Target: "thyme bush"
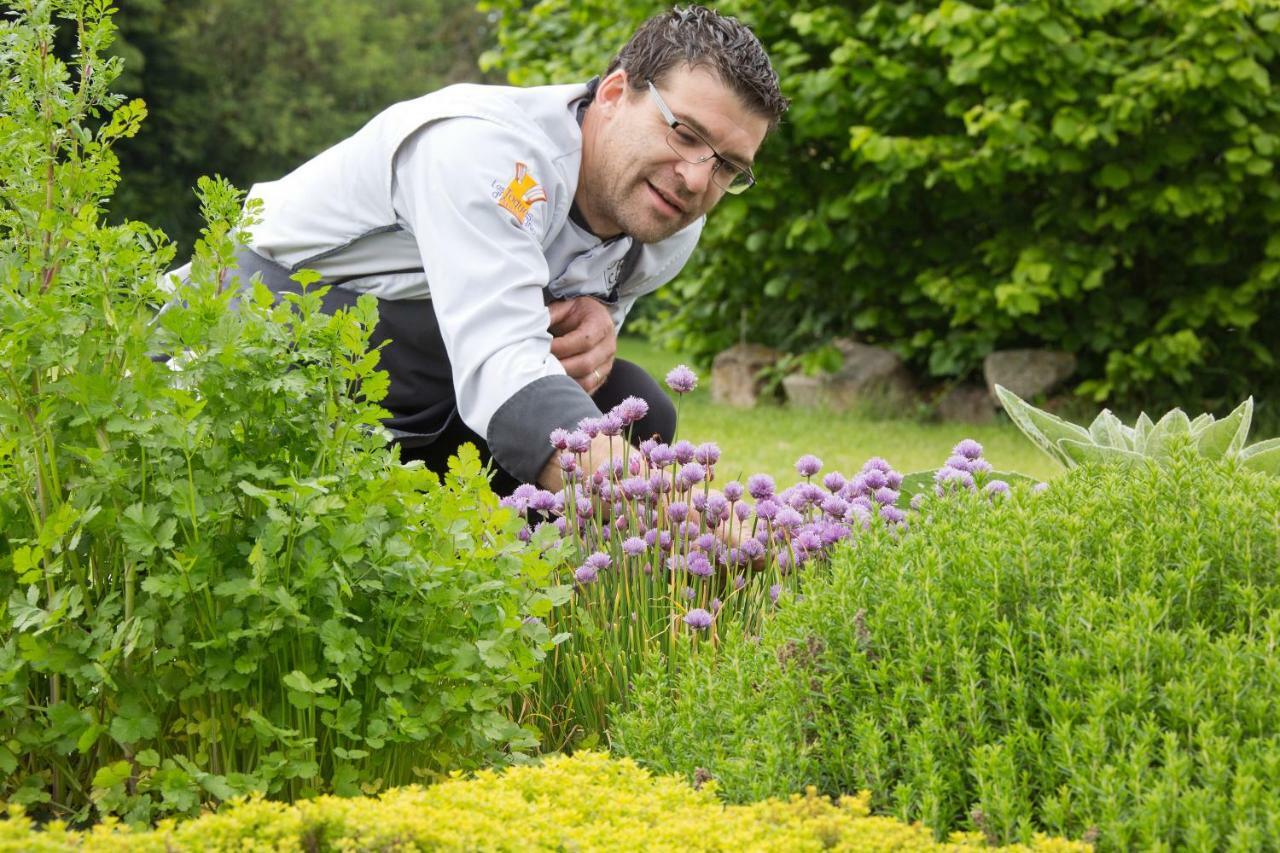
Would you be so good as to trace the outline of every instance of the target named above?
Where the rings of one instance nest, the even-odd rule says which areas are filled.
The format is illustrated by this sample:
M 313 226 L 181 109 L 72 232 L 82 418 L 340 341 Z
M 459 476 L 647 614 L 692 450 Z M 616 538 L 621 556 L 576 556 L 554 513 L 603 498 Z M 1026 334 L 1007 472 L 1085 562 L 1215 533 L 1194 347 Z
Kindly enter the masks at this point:
M 1275 479 L 1183 450 L 1168 466 L 1076 467 L 1039 494 L 1018 487 L 1005 499 L 965 491 L 926 501 L 906 536 L 875 530 L 835 556 L 828 578 L 811 577 L 805 597 L 770 620 L 759 645 L 728 636 L 720 654 L 688 658 L 669 677 L 656 668 L 638 677 L 629 712 L 614 720 L 614 747 L 658 771 L 710 774 L 731 800 L 755 799 L 809 781 L 828 793 L 871 789 L 873 810 L 928 824 L 939 836 L 958 828 L 981 831 L 994 841 L 1027 840 L 1034 831 L 1096 840 L 1100 849 L 1265 849 L 1280 833 L 1280 488 Z
M 260 284 L 241 293 L 220 285 L 239 225 L 241 195 L 219 180 L 200 182 L 207 227 L 196 253 L 192 285 L 156 316 L 167 295 L 158 285 L 172 255 L 162 235 L 138 223 L 106 228 L 101 217 L 117 176 L 112 144 L 134 132 L 145 110 L 110 93 L 121 63 L 104 55 L 113 31 L 109 2 L 30 1 L 0 31 L 0 389 L 0 800 L 29 805 L 34 815 L 84 820 L 94 809 L 138 823 L 254 790 L 289 799 L 328 791 L 352 795 L 503 759 L 535 741 L 508 719 L 508 698 L 532 681 L 548 640 L 545 629 L 520 618 L 540 605 L 551 566 L 516 538 L 520 523 L 490 492 L 474 452 L 461 454 L 443 481 L 419 465 L 400 466 L 378 425 L 386 379 L 367 348 L 377 309 L 367 300 L 351 312 L 323 315 L 315 289 L 277 304 Z M 65 65 L 54 49 L 57 16 L 75 23 L 74 66 Z

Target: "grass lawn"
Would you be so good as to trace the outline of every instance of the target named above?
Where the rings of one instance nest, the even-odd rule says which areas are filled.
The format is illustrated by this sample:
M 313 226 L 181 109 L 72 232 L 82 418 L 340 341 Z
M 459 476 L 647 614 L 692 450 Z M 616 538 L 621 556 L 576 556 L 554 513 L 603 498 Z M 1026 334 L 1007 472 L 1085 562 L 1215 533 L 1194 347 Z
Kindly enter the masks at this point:
M 946 460 L 952 447 L 962 438 L 974 438 L 984 446 L 987 458 L 997 470 L 1013 470 L 1046 480 L 1063 470 L 1033 447 L 1012 424 L 1004 420 L 985 427 L 956 423 L 926 423 L 905 419 L 872 419 L 859 415 L 767 405 L 747 410 L 713 404 L 706 386 L 709 376 L 701 376 L 698 388 L 681 402 L 679 437 L 695 442 L 715 441 L 723 451 L 716 477 L 718 484 L 757 473 L 771 474 L 782 486 L 798 479 L 793 465 L 802 454 L 811 453 L 823 460 L 825 471 L 855 472 L 871 456 L 882 456 L 903 473 L 940 467 Z M 678 354 L 668 353 L 639 338 L 624 336 L 619 343 L 619 356 L 639 364 L 661 380 L 665 373 L 683 360 Z

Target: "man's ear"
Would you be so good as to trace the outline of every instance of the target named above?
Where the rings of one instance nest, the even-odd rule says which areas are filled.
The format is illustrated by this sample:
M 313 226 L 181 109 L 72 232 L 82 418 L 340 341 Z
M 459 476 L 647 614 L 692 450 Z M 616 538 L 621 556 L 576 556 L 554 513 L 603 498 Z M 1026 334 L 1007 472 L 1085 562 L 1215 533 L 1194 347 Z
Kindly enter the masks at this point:
M 629 78 L 625 69 L 618 68 L 601 79 L 595 93 L 594 102 L 601 107 L 603 112 L 612 113 L 622 102 L 627 96 L 629 88 Z

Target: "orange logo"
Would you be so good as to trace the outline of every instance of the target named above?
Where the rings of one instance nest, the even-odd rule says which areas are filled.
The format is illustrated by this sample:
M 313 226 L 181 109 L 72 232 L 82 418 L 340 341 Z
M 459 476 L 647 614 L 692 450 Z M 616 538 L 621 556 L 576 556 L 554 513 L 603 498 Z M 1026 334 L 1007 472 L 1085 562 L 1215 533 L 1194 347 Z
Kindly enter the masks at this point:
M 527 224 L 527 219 L 531 206 L 538 202 L 545 202 L 547 198 L 545 191 L 529 173 L 526 164 L 518 161 L 515 165 L 515 177 L 506 184 L 497 198 L 498 204 L 513 215 L 522 226 Z

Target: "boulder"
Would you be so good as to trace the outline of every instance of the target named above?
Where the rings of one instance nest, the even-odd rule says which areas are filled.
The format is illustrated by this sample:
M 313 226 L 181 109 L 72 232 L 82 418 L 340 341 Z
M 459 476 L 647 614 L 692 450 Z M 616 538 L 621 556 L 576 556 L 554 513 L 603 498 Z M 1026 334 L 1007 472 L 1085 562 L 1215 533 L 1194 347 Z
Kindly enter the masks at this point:
M 710 384 L 711 395 L 714 402 L 738 407 L 751 407 L 756 404 L 764 383 L 758 376 L 761 370 L 774 365 L 780 356 L 778 351 L 761 345 L 744 343 L 736 345 L 719 353 L 713 361 Z
M 984 359 L 983 370 L 988 392 L 994 401 L 995 386 L 999 384 L 1024 399 L 1030 400 L 1049 393 L 1075 372 L 1077 358 L 1071 353 L 1062 351 L 1029 349 L 994 351 Z
M 957 385 L 945 392 L 935 403 L 938 415 L 942 420 L 970 424 L 986 424 L 994 421 L 997 406 L 995 401 L 981 385 Z
M 790 403 L 800 407 L 823 407 L 838 411 L 870 407 L 877 409 L 885 405 L 896 408 L 914 404 L 914 384 L 900 357 L 888 349 L 859 343 L 848 339 L 837 339 L 833 343 L 842 354 L 842 366 L 836 371 L 815 376 L 794 375 L 784 378 L 783 385 Z

